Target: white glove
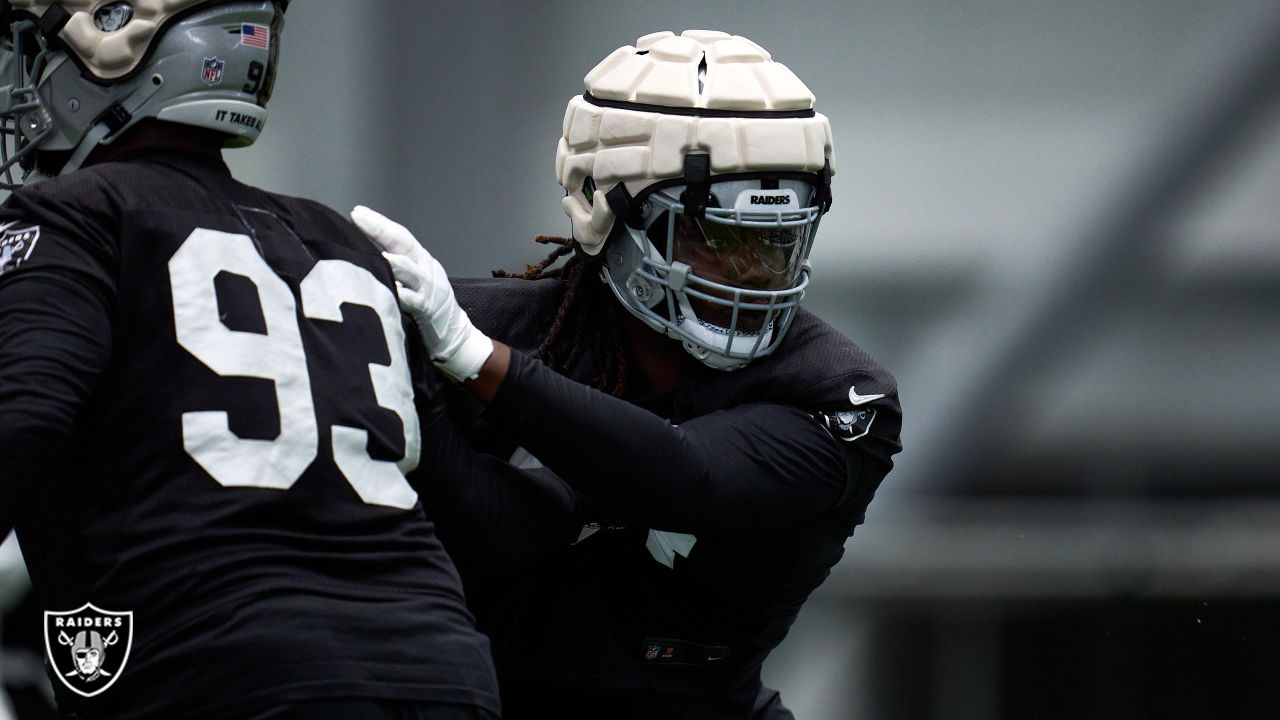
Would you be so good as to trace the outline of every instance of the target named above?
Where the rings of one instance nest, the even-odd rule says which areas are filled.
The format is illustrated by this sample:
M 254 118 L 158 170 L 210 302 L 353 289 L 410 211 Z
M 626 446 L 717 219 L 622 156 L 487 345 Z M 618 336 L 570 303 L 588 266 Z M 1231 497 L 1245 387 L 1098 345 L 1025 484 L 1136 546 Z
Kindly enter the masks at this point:
M 444 269 L 417 240 L 407 228 L 364 206 L 357 206 L 350 213 L 351 220 L 371 241 L 384 250 L 383 255 L 391 265 L 398 287 L 400 308 L 416 322 L 424 346 L 441 372 L 454 381 L 470 380 L 476 377 L 493 350 L 493 341 L 473 325 L 456 299 Z

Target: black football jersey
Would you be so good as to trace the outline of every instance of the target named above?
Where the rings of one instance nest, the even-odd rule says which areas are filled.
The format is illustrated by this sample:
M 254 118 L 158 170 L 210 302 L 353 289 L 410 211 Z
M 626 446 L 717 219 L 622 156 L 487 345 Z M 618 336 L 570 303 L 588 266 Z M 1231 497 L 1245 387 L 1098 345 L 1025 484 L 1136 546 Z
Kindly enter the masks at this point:
M 558 279 L 454 280 L 455 295 L 480 329 L 515 348 L 507 381 L 471 432 L 484 433 L 482 445 L 525 464 L 544 464 L 590 498 L 597 513 L 575 540 L 523 570 L 492 577 L 463 573 L 480 628 L 492 636 L 507 717 L 537 717 L 537 708 L 562 694 L 561 717 L 747 718 L 760 691 L 759 671 L 764 657 L 783 639 L 805 600 L 829 575 L 900 448 L 901 411 L 895 379 L 857 345 L 810 313 L 801 310 L 779 350 L 735 372 L 701 369 L 671 396 L 656 397 L 638 381 L 624 405 L 569 382 L 528 358 L 548 334 L 565 287 Z M 591 375 L 589 349 L 567 374 L 582 382 Z
M 24 447 L 5 448 L 12 467 L 29 476 L 2 480 L 34 486 L 15 521 L 40 602 L 47 611 L 73 611 L 85 603 L 113 612 L 132 612 L 134 630 L 128 661 L 111 688 L 89 699 L 72 695 L 54 678 L 63 708 L 84 718 L 229 717 L 284 701 L 330 697 L 392 698 L 470 704 L 498 713 L 497 692 L 487 640 L 474 629 L 455 569 L 422 509 L 427 503 L 403 477 L 419 463 L 420 441 L 413 375 L 389 267 L 353 225 L 318 203 L 276 195 L 237 183 L 216 157 L 153 152 L 90 168 L 14 192 L 0 211 L 0 226 L 10 249 L 0 270 L 0 298 L 14 297 L 40 322 L 65 323 L 104 346 L 104 360 L 62 372 L 82 375 L 83 397 L 55 457 L 23 457 Z M 3 351 L 0 404 L 30 404 L 33 418 L 69 394 L 42 394 L 47 364 L 11 346 Z M 0 333 L 38 337 L 30 319 L 9 314 Z M 71 319 L 41 309 L 60 306 L 64 296 L 82 298 Z M 4 436 L 23 433 L 12 413 L 0 413 Z M 46 303 L 22 293 L 33 287 L 48 287 Z

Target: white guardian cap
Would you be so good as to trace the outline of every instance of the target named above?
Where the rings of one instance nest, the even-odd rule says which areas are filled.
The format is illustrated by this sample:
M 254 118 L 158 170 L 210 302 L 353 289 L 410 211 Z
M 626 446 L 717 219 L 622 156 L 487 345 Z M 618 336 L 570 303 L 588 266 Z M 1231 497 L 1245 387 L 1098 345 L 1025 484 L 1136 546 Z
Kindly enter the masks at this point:
M 735 369 L 774 350 L 782 340 L 806 289 L 809 276 L 808 257 L 820 217 L 831 207 L 830 180 L 835 168 L 828 118 L 814 111 L 814 96 L 795 74 L 750 39 L 715 31 L 688 30 L 679 35 L 669 32 L 649 34 L 609 55 L 585 77 L 586 92 L 569 100 L 557 153 L 556 176 L 567 192 L 563 203 L 578 247 L 589 256 L 604 253 L 604 278 L 625 307 L 655 329 L 682 341 L 687 351 L 712 368 Z

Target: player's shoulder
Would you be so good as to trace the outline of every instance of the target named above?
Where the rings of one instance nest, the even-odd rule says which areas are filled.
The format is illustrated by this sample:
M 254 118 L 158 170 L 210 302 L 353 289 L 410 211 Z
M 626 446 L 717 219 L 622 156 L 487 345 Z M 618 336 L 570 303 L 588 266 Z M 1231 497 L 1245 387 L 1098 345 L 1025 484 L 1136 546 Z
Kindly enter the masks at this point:
M 28 183 L 14 190 L 0 206 L 0 230 L 3 234 L 0 244 L 12 244 L 12 234 L 32 234 L 43 238 L 46 247 L 54 237 L 72 239 L 80 246 L 98 248 L 103 258 L 113 255 L 120 225 L 126 216 L 128 207 L 127 190 L 114 180 L 111 174 L 97 168 L 87 168 L 76 172 Z
M 763 368 L 775 375 L 781 384 L 790 388 L 802 402 L 829 406 L 846 400 L 855 406 L 873 402 L 866 399 L 876 396 L 896 400 L 898 392 L 897 380 L 890 371 L 850 338 L 815 315 L 802 309 L 792 325 L 789 336 L 772 358 L 772 366 Z
M 524 350 L 535 349 L 549 331 L 564 291 L 564 283 L 558 278 L 531 280 L 520 278 L 450 278 L 457 300 L 476 326 L 484 333 L 511 346 Z
M 686 410 L 693 413 L 754 402 L 775 402 L 795 406 L 810 412 L 834 411 L 874 405 L 900 414 L 897 381 L 890 371 L 850 338 L 813 314 L 802 309 L 797 314 L 784 341 L 776 351 L 740 370 L 729 372 L 706 372 L 682 391 Z
M 201 165 L 187 159 L 185 155 L 175 153 L 170 157 L 157 153 L 147 153 L 126 159 L 96 164 L 65 174 L 30 181 L 14 191 L 4 204 L 6 208 L 36 212 L 58 210 L 74 217 L 97 214 L 114 218 L 130 210 L 172 203 L 174 197 L 207 194 L 198 175 Z M 217 159 L 205 159 L 202 164 L 211 168 L 221 166 L 223 173 L 229 175 Z
M 245 185 L 254 195 L 253 201 L 259 209 L 268 211 L 300 227 L 314 227 L 340 237 L 351 238 L 358 238 L 360 248 L 376 252 L 374 247 L 346 216 L 325 204 L 313 199 L 285 194 Z
M 115 206 L 119 204 L 121 183 L 104 169 L 93 167 L 64 175 L 41 179 L 36 182 L 29 182 L 14 190 L 3 204 L 7 208 L 75 208 Z
M 321 202 L 307 198 L 285 194 L 255 187 L 246 186 L 256 193 L 262 200 L 263 204 L 287 211 L 288 215 L 310 219 L 316 222 L 348 228 L 354 226 L 349 219 L 330 207 Z
M 324 245 L 341 248 L 343 253 L 377 256 L 380 251 L 355 225 L 348 217 L 320 201 L 272 191 L 238 182 L 230 196 L 243 223 L 256 229 L 282 231 L 309 245 L 315 244 L 319 249 L 320 257 L 329 257 L 328 251 L 323 250 Z
M 499 310 L 516 310 L 558 303 L 564 291 L 564 283 L 557 278 L 530 280 L 521 278 L 503 277 L 451 278 L 450 282 L 460 303 L 469 310 L 468 305 L 483 305 Z

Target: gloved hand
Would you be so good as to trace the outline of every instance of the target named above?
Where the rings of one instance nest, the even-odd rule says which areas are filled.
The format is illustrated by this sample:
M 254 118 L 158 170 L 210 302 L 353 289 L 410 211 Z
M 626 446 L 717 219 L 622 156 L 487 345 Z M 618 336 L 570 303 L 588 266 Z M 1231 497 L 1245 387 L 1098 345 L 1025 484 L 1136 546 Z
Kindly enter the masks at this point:
M 494 348 L 493 341 L 475 327 L 456 299 L 444 269 L 421 245 L 407 228 L 364 206 L 357 206 L 350 213 L 352 221 L 372 241 L 383 250 L 397 281 L 400 308 L 416 322 L 424 346 L 441 372 L 454 381 L 475 379 Z

